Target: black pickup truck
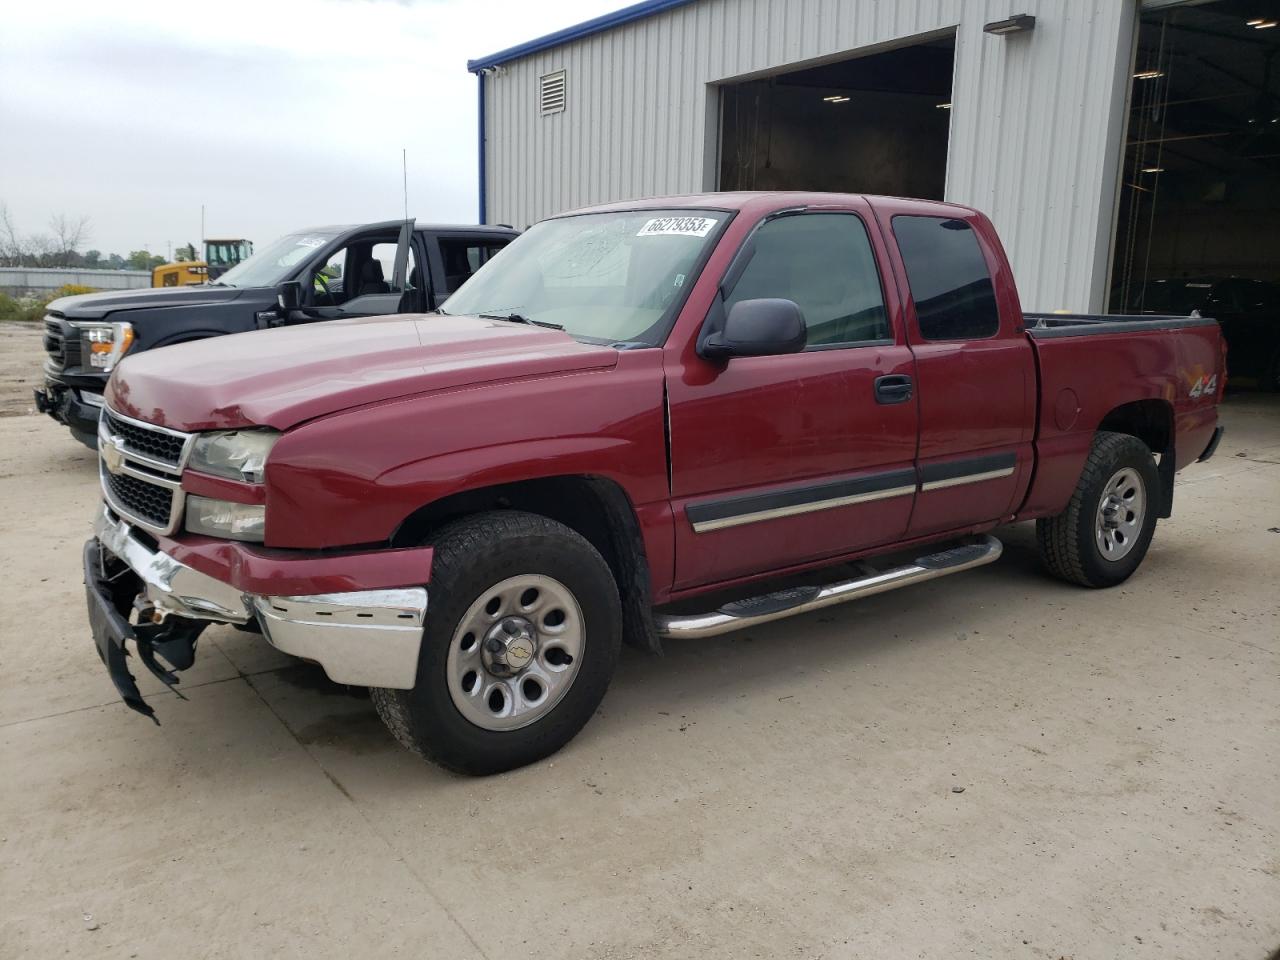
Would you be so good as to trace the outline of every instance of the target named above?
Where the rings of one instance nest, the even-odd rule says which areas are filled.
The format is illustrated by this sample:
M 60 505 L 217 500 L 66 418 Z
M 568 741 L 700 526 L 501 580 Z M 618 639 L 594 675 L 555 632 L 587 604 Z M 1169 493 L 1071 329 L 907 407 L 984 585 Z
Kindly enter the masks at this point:
M 319 227 L 288 234 L 208 284 L 73 296 L 50 302 L 45 320 L 44 386 L 35 390 L 36 407 L 70 428 L 73 436 L 91 448 L 97 446 L 97 423 L 107 378 L 120 358 L 162 346 L 270 327 L 333 319 L 432 310 L 463 284 L 487 260 L 519 234 L 506 226 L 418 225 L 412 219 L 371 224 Z

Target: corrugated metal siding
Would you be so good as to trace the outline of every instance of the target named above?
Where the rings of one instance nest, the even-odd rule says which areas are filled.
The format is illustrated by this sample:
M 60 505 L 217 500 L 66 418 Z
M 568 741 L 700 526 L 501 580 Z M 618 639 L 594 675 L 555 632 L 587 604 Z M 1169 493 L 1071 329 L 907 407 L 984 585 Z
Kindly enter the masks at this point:
M 506 64 L 486 77 L 487 119 L 488 219 L 523 226 L 558 211 L 591 203 L 713 189 L 718 130 L 716 83 L 793 68 L 928 34 L 956 30 L 956 59 L 946 199 L 980 207 L 993 218 L 1007 246 L 1027 309 L 1098 310 L 1103 302 L 1136 5 L 1133 0 L 1021 0 L 1013 11 L 1006 0 L 701 0 L 695 3 Z M 561 69 L 567 70 L 567 108 L 562 114 L 538 115 L 538 78 Z M 1035 14 L 1035 31 L 1003 38 L 983 34 L 982 25 L 1014 12 Z
M 13 291 L 51 291 L 67 285 L 86 286 L 101 290 L 136 289 L 150 287 L 152 276 L 149 271 L 120 270 L 80 268 L 42 268 L 0 267 L 0 290 Z

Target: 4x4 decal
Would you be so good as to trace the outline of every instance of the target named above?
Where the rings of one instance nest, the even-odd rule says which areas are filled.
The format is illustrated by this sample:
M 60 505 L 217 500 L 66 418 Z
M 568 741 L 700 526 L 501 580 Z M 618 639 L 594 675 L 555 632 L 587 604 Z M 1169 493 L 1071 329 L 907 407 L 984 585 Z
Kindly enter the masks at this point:
M 1193 385 L 1189 392 L 1189 397 L 1195 399 L 1205 396 L 1214 396 L 1217 386 L 1217 374 L 1201 376 Z

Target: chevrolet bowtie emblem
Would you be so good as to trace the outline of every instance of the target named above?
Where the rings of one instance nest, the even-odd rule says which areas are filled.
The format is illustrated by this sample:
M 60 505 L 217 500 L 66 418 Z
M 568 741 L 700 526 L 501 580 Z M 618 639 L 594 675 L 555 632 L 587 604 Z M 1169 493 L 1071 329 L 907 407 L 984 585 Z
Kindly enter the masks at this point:
M 116 475 L 121 473 L 124 461 L 123 438 L 116 436 L 112 436 L 101 443 L 101 456 L 105 467 L 111 474 Z

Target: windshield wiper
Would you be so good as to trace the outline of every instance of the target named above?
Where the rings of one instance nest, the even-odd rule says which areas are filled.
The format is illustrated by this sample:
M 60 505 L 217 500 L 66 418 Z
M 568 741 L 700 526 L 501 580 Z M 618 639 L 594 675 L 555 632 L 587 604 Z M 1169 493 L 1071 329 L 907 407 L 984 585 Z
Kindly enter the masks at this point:
M 550 322 L 531 319 L 518 313 L 510 313 L 504 314 L 490 313 L 477 314 L 480 318 L 502 320 L 530 325 L 534 325 L 546 328 L 563 331 L 564 326 Z

